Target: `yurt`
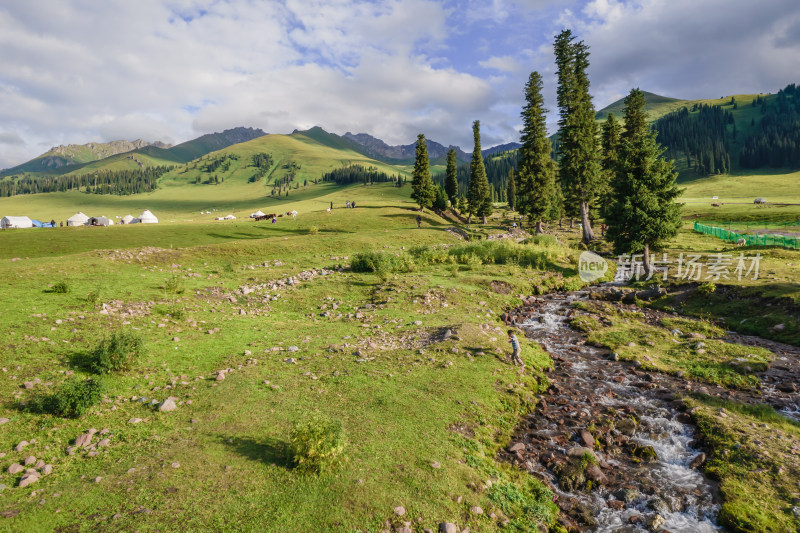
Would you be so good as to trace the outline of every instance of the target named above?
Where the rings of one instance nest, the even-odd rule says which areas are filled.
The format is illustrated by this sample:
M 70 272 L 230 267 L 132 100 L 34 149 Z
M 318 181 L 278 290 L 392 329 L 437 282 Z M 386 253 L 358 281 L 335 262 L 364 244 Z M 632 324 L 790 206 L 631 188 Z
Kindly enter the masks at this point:
M 144 210 L 138 218 L 140 223 L 158 223 L 158 219 L 153 213 L 148 210 Z
M 82 226 L 87 224 L 89 220 L 88 216 L 81 212 L 79 212 L 68 219 L 67 220 L 67 226 Z
M 0 221 L 0 226 L 2 229 L 21 228 L 29 228 L 33 227 L 32 221 L 29 217 L 25 216 L 4 216 Z
M 128 214 L 121 219 L 121 224 L 131 224 L 136 223 L 139 221 L 137 219 L 132 216 L 132 215 Z
M 225 220 L 232 220 L 237 218 L 234 215 L 230 214 L 224 217 Z
M 259 210 L 254 213 L 250 215 L 250 218 L 253 218 L 261 216 L 265 216 L 265 212 L 264 214 L 261 210 Z
M 104 216 L 99 217 L 93 217 L 89 219 L 88 225 L 93 226 L 108 226 L 113 224 L 113 221 L 108 218 Z

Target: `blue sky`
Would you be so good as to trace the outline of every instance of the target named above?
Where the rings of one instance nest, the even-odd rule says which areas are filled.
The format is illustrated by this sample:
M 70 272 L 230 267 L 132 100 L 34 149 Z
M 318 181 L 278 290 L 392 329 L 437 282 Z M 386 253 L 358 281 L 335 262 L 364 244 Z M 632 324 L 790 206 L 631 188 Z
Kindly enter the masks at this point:
M 270 133 L 285 133 L 318 125 L 334 133 L 367 132 L 394 144 L 413 142 L 417 133 L 471 151 L 471 121 L 481 119 L 484 147 L 517 140 L 523 85 L 533 69 L 544 75 L 546 104 L 555 111 L 551 39 L 566 26 L 591 47 L 591 88 L 598 109 L 625 95 L 633 87 L 681 98 L 717 97 L 730 94 L 774 91 L 800 78 L 800 1 L 768 0 L 756 3 L 737 0 L 494 0 L 490 2 L 471 0 L 282 0 L 278 1 L 154 0 L 87 2 L 83 0 L 5 0 L 0 7 L 0 168 L 14 166 L 59 144 L 139 138 L 176 143 L 234 126 L 259 127 Z

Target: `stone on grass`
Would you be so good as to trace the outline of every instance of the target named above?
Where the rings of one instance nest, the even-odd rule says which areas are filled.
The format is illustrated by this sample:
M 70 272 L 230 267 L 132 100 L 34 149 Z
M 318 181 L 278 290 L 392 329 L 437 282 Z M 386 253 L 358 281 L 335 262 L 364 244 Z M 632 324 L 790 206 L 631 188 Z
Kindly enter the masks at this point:
M 127 422 L 130 424 L 134 424 L 142 422 L 142 419 L 140 418 L 132 418 Z
M 176 410 L 177 406 L 174 397 L 169 397 L 163 401 L 159 406 L 159 411 L 164 412 L 168 412 Z
M 176 469 L 180 467 L 180 463 L 178 462 L 173 462 L 172 464 L 171 462 L 171 467 Z
M 298 352 L 300 347 L 292 345 L 294 346 L 289 346 L 288 349 L 289 352 Z
M 29 445 L 28 441 L 23 440 L 15 446 L 15 451 L 19 452 L 23 450 L 25 447 Z
M 435 461 L 434 460 L 431 464 L 432 468 L 437 469 L 441 468 L 441 466 L 439 462 Z
M 98 447 L 102 447 L 109 446 L 110 444 L 110 439 L 106 438 L 98 442 L 97 445 Z
M 483 510 L 480 506 L 474 506 L 470 507 L 470 512 L 475 515 L 482 515 L 484 511 Z
M 447 523 L 443 522 L 438 525 L 438 529 L 439 533 L 460 533 L 458 526 L 452 523 Z
M 43 475 L 47 475 L 51 474 L 53 470 L 53 466 L 49 464 L 45 464 L 41 469 L 42 476 Z
M 397 516 L 400 517 L 404 516 L 406 513 L 406 509 L 402 506 L 398 506 L 394 508 L 394 511 Z
M 36 463 L 36 458 L 33 456 L 27 456 L 24 460 L 23 462 L 25 466 L 28 466 Z
M 3 417 L 1 418 L 0 419 L 0 425 L 6 424 L 6 423 L 10 422 L 10 419 L 8 418 Z
M 17 463 L 13 463 L 13 464 L 9 466 L 8 471 L 9 474 L 14 475 L 19 473 L 25 470 L 23 466 Z
M 75 447 L 87 447 L 91 443 L 92 437 L 92 433 L 86 433 L 78 436 L 75 441 Z
M 33 473 L 27 473 L 20 479 L 19 486 L 20 488 L 24 488 L 38 481 L 40 476 L 35 472 Z

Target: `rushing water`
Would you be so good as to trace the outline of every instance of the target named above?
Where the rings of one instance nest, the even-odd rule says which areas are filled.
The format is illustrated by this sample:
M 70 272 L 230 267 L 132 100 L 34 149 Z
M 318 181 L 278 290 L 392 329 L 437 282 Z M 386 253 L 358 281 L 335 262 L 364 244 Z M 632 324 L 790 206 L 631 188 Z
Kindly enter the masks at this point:
M 632 465 L 600 451 L 595 452 L 599 459 L 611 467 L 610 471 L 625 468 L 626 487 L 635 487 L 623 509 L 614 509 L 608 503 L 617 498 L 608 490 L 602 487 L 589 493 L 565 493 L 557 490 L 559 497 L 574 499 L 590 507 L 597 523 L 593 530 L 601 532 L 668 531 L 672 533 L 700 533 L 721 531 L 714 520 L 720 508 L 715 500 L 715 487 L 699 472 L 689 467 L 690 462 L 701 452 L 691 446 L 693 428 L 676 419 L 677 409 L 667 402 L 660 399 L 650 389 L 635 386 L 643 373 L 629 372 L 629 365 L 610 361 L 596 348 L 583 344 L 581 336 L 568 327 L 572 301 L 587 296 L 581 293 L 567 295 L 552 295 L 538 300 L 536 307 L 527 310 L 531 317 L 521 325 L 529 337 L 539 342 L 556 359 L 556 384 L 561 375 L 562 387 L 569 387 L 571 399 L 593 398 L 605 409 L 633 409 L 641 424 L 630 439 L 643 446 L 652 446 L 658 457 L 654 463 Z M 537 412 L 531 415 L 531 427 L 535 427 L 534 436 L 548 439 L 559 452 L 566 452 L 565 448 L 556 444 L 557 436 L 565 433 L 564 420 L 556 421 Z M 579 399 L 573 406 L 575 415 L 585 420 L 595 415 Z M 554 475 L 539 463 L 529 469 L 556 482 Z

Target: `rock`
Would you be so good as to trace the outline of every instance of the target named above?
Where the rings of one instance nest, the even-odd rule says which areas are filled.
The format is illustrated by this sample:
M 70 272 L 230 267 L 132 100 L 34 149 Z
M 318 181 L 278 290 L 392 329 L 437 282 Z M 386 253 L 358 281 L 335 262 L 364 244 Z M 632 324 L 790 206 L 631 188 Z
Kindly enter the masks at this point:
M 93 482 L 95 483 L 99 483 L 102 479 L 102 477 L 100 476 L 96 476 L 98 477 L 94 478 Z
M 90 445 L 92 438 L 92 434 L 88 433 L 80 435 L 75 439 L 75 446 L 84 448 Z
M 36 461 L 35 465 L 34 463 L 34 468 L 39 470 L 42 469 L 45 465 L 44 461 L 40 459 L 41 460 Z
M 567 456 L 573 458 L 582 458 L 586 454 L 594 455 L 591 449 L 586 447 L 578 446 L 574 446 L 567 450 Z
M 20 452 L 27 446 L 29 445 L 28 441 L 23 440 L 15 446 L 15 451 Z
M 42 476 L 43 475 L 47 475 L 51 474 L 53 470 L 53 466 L 49 464 L 45 464 L 41 469 Z
M 692 460 L 689 465 L 689 468 L 693 469 L 697 469 L 698 468 L 704 464 L 706 460 L 706 456 L 705 453 L 701 453 L 692 459 Z
M 25 458 L 23 462 L 24 464 L 24 466 L 29 466 L 36 463 L 36 458 L 33 456 L 29 456 Z
M 417 320 L 413 322 L 413 325 L 417 326 L 421 326 L 422 325 L 422 321 L 418 320 Z
M 98 442 L 97 445 L 99 447 L 105 447 L 110 445 L 110 439 L 106 438 Z
M 24 488 L 38 481 L 40 476 L 35 472 L 33 473 L 27 473 L 20 479 L 19 486 L 20 488 Z
M 470 507 L 470 512 L 475 515 L 482 515 L 484 511 L 483 510 L 480 506 L 474 506 Z
M 226 376 L 226 373 L 223 371 L 219 372 L 218 372 L 215 379 L 217 381 L 221 381 L 225 380 Z
M 134 424 L 142 422 L 142 419 L 140 418 L 132 418 L 127 422 L 130 424 Z
M 406 509 L 402 506 L 398 506 L 394 508 L 394 512 L 396 516 L 401 517 L 405 515 L 406 513 Z
M 3 417 L 1 418 L 0 419 L 0 425 L 6 424 L 6 423 L 10 422 L 10 419 L 8 418 Z
M 177 406 L 174 397 L 169 397 L 160 404 L 158 408 L 160 412 L 170 412 L 176 410 Z
M 180 340 L 180 338 L 176 336 L 177 337 L 173 337 L 172 340 L 174 342 L 179 342 Z
M 17 463 L 13 463 L 13 464 L 9 466 L 8 471 L 9 474 L 14 475 L 19 473 L 25 470 L 23 466 Z
M 29 381 L 25 382 L 23 382 L 23 388 L 27 390 L 29 390 L 33 388 L 35 384 L 33 382 Z
M 180 463 L 178 462 L 173 462 L 172 464 L 171 462 L 171 467 L 174 468 L 180 468 Z
M 593 449 L 595 444 L 595 440 L 591 433 L 583 428 L 580 433 L 580 439 L 584 446 L 588 448 Z
M 451 523 L 443 523 L 438 524 L 438 529 L 439 533 L 461 533 L 456 524 Z
M 294 346 L 289 346 L 288 349 L 289 352 L 297 352 L 300 350 L 298 346 L 296 346 L 292 345 Z
M 440 462 L 434 461 L 431 463 L 431 467 L 435 469 L 437 469 L 441 468 Z
M 605 485 L 608 480 L 607 478 L 600 469 L 597 465 L 591 465 L 586 468 L 585 473 L 592 481 L 600 485 Z
M 659 514 L 655 514 L 655 515 L 649 518 L 646 523 L 647 527 L 650 531 L 656 532 L 661 530 L 665 522 L 664 517 Z
M 508 450 L 510 453 L 514 453 L 518 451 L 523 451 L 525 448 L 525 444 L 521 442 L 517 442 L 509 446 Z
M 654 462 L 658 460 L 657 454 L 652 446 L 648 446 L 638 447 L 638 446 L 633 449 L 632 454 L 643 462 L 648 463 Z
M 774 331 L 779 332 L 784 331 L 785 329 L 785 324 L 781 323 L 782 324 L 778 324 L 773 327 Z

